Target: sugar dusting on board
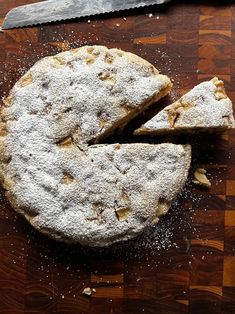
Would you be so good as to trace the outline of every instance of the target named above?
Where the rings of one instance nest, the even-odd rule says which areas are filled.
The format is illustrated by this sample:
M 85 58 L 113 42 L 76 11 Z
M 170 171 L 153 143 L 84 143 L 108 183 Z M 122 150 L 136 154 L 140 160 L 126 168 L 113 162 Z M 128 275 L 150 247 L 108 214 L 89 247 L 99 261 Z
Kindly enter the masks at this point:
M 15 215 L 15 219 L 8 217 L 11 221 L 11 226 L 15 226 L 6 235 L 13 238 L 20 232 L 23 236 L 21 243 L 16 243 L 13 241 L 8 249 L 11 253 L 12 258 L 10 262 L 12 269 L 25 265 L 26 261 L 31 258 L 37 258 L 37 263 L 29 264 L 31 270 L 38 279 L 38 285 L 47 284 L 50 292 L 49 296 L 50 300 L 76 299 L 82 296 L 82 292 L 88 287 L 99 292 L 100 282 L 107 287 L 114 284 L 119 289 L 123 289 L 123 283 L 118 280 L 114 282 L 110 282 L 108 278 L 110 271 L 109 266 L 117 265 L 117 274 L 124 271 L 124 275 L 132 279 L 139 286 L 145 279 L 146 273 L 167 267 L 174 267 L 175 271 L 180 272 L 193 267 L 194 256 L 190 251 L 190 233 L 192 238 L 200 238 L 200 233 L 192 227 L 192 220 L 201 198 L 194 195 L 190 180 L 173 206 L 170 214 L 162 219 L 160 223 L 149 233 L 134 241 L 128 242 L 112 248 L 98 250 L 83 248 L 79 246 L 59 244 L 40 235 L 34 230 L 26 224 L 22 230 L 22 220 L 11 211 L 10 215 Z M 58 282 L 66 278 L 71 280 L 66 289 L 57 291 L 56 287 Z M 174 256 L 182 254 L 176 252 L 183 252 L 188 258 L 181 259 L 175 264 Z M 213 253 L 208 250 L 201 256 L 202 262 L 207 261 L 207 257 Z M 90 276 L 97 278 L 97 282 L 90 283 Z M 186 202 L 188 207 L 185 209 L 182 208 Z M 135 267 L 128 267 L 133 264 L 134 262 Z M 176 236 L 180 233 L 180 239 Z

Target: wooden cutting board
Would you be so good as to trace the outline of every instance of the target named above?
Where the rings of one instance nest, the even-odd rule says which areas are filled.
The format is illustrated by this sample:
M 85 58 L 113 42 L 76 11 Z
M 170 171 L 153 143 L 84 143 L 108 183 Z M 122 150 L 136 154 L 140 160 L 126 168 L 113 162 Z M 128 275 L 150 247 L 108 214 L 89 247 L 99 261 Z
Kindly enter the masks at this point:
M 95 314 L 116 313 L 120 314 L 157 313 L 201 313 L 235 313 L 235 130 L 218 137 L 194 139 L 190 139 L 194 147 L 193 167 L 202 166 L 208 170 L 208 176 L 212 183 L 212 187 L 208 192 L 196 188 L 189 182 L 183 193 L 170 212 L 150 234 L 130 243 L 107 250 L 94 250 L 61 244 L 48 239 L 32 229 L 22 218 L 15 214 L 4 198 L 4 191 L 1 189 L 0 206 L 0 314 L 43 313 L 90 313 Z M 145 58 L 174 80 L 174 88 L 172 93 L 167 99 L 156 105 L 134 122 L 125 132 L 120 141 L 132 141 L 131 132 L 135 126 L 139 125 L 199 82 L 217 75 L 224 80 L 229 95 L 235 104 L 235 5 L 228 2 L 219 6 L 196 1 L 192 4 L 185 0 L 180 2 L 174 1 L 169 5 L 138 10 L 95 19 L 54 24 L 44 26 L 0 32 L 0 95 L 4 96 L 23 73 L 41 57 L 74 47 L 78 47 L 87 44 L 99 44 L 131 51 Z M 8 10 L 15 6 L 34 2 L 25 0 L 0 0 L 0 17 L 4 17 Z M 90 297 L 81 293 L 86 286 L 95 289 Z

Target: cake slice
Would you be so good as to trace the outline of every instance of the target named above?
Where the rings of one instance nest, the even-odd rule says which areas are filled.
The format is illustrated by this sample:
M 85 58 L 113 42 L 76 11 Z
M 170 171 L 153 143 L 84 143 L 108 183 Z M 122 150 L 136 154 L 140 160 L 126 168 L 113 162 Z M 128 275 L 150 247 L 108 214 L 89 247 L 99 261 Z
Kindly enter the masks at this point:
M 149 134 L 154 135 L 161 135 L 175 133 L 182 133 L 203 131 L 212 132 L 221 132 L 234 127 L 234 120 L 232 103 L 225 92 L 224 83 L 216 77 L 211 80 L 203 82 L 195 87 L 176 102 L 166 107 L 151 119 L 134 132 L 135 135 L 145 135 Z

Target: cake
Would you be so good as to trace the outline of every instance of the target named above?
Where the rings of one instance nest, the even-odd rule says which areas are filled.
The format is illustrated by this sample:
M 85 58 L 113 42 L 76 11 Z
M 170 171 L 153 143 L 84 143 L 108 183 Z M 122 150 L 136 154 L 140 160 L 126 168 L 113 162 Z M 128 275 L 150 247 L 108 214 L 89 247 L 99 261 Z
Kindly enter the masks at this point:
M 111 49 L 101 46 L 87 46 L 42 59 L 33 66 L 14 86 L 1 109 L 0 140 L 0 174 L 7 197 L 14 209 L 21 214 L 38 230 L 56 240 L 90 246 L 107 246 L 117 242 L 133 238 L 158 222 L 159 217 L 167 212 L 171 203 L 184 186 L 190 165 L 191 149 L 189 145 L 160 144 L 154 145 L 138 143 L 134 144 L 102 144 L 103 140 L 110 134 L 127 123 L 154 102 L 168 94 L 172 85 L 168 77 L 160 74 L 156 68 L 146 61 L 132 54 L 116 49 Z

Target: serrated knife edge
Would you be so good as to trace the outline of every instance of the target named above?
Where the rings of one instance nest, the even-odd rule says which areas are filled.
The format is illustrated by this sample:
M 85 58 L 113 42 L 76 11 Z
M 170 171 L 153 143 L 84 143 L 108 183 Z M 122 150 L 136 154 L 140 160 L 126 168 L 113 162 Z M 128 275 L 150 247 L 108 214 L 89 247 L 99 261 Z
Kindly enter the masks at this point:
M 7 15 L 2 26 L 2 29 L 8 29 L 18 27 L 31 26 L 50 22 L 54 22 L 83 17 L 87 17 L 102 14 L 132 9 L 157 4 L 161 4 L 171 1 L 169 0 L 147 0 L 143 1 L 135 0 L 91 0 L 49 0 L 37 3 L 25 5 L 12 9 Z

